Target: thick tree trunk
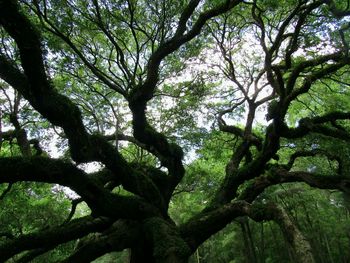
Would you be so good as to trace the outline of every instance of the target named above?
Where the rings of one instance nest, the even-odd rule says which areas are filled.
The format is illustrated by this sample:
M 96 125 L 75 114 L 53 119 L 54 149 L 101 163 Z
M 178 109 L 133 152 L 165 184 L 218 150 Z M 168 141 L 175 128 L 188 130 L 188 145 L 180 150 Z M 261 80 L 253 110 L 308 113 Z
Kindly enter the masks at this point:
M 145 262 L 150 263 L 154 263 L 156 262 L 153 256 L 153 250 L 151 246 L 146 242 L 142 242 L 137 243 L 135 247 L 131 248 L 130 253 L 130 263 L 140 263 Z
M 187 263 L 188 261 L 188 257 L 187 259 L 181 256 L 180 256 L 176 253 L 175 252 L 168 255 L 160 258 L 153 255 L 153 250 L 151 247 L 147 246 L 142 246 L 144 247 L 135 247 L 131 249 L 130 259 L 130 263 L 145 263 L 143 262 L 152 263 Z
M 135 244 L 135 246 L 131 248 L 130 263 L 141 263 L 145 262 L 150 263 L 187 263 L 190 255 L 191 255 L 191 251 L 187 244 L 180 236 L 175 226 L 161 218 L 154 217 L 146 219 L 143 223 L 143 233 Z

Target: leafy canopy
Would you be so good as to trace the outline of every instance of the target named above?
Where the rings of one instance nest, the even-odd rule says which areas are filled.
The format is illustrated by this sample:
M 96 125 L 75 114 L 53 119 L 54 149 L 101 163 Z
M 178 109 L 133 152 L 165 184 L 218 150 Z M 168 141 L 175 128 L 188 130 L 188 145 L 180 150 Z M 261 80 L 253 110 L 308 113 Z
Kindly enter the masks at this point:
M 244 236 L 244 246 L 249 261 L 257 260 L 247 217 L 258 222 L 270 221 L 281 229 L 288 246 L 290 260 L 297 262 L 315 262 L 315 246 L 302 232 L 310 233 L 313 228 L 301 228 L 293 215 L 293 198 L 286 201 L 278 193 L 292 192 L 296 184 L 281 189 L 279 184 L 303 182 L 314 188 L 331 189 L 344 193 L 344 205 L 349 191 L 349 63 L 349 2 L 332 0 L 289 0 L 282 3 L 266 0 L 175 1 L 171 0 L 152 1 L 138 0 L 115 1 L 101 0 L 82 1 L 20 0 L 0 0 L 0 87 L 1 93 L 0 146 L 1 220 L 0 261 L 11 260 L 27 262 L 35 258 L 66 262 L 90 262 L 108 253 L 129 249 L 129 262 L 187 262 L 190 257 L 202 244 L 232 222 L 237 222 Z M 236 240 L 237 227 L 230 226 L 232 233 L 222 240 L 226 248 L 229 240 Z M 306 204 L 314 197 L 329 205 L 330 199 L 325 199 L 316 191 L 313 197 L 304 197 Z M 303 222 L 318 211 L 305 208 Z M 284 259 L 286 253 L 276 255 L 276 260 Z M 241 256 L 228 253 L 227 258 Z M 261 258 L 273 260 L 262 253 Z M 68 201 L 73 204 L 70 211 Z

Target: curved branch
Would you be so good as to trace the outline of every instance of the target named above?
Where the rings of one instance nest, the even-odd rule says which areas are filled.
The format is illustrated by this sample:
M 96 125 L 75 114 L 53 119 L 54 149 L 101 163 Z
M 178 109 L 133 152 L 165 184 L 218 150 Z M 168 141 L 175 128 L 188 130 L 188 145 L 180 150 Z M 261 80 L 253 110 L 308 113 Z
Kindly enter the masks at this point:
M 64 225 L 70 222 L 74 215 L 76 210 L 77 206 L 84 201 L 82 198 L 77 198 L 79 199 L 73 199 L 71 202 L 71 206 L 72 204 L 71 210 L 67 218 L 63 223 L 62 225 Z
M 175 37 L 179 36 L 182 36 L 185 32 L 187 28 L 186 25 L 188 21 L 192 15 L 196 8 L 199 4 L 200 0 L 191 0 L 185 8 L 180 17 L 175 35 Z
M 193 252 L 197 249 L 197 247 L 209 237 L 225 227 L 229 223 L 234 219 L 241 216 L 248 216 L 257 221 L 268 220 L 273 220 L 278 223 L 285 234 L 290 245 L 296 252 L 301 263 L 302 262 L 314 262 L 313 259 L 310 246 L 307 241 L 302 235 L 301 233 L 292 222 L 284 211 L 273 205 L 251 205 L 244 201 L 235 201 L 209 212 L 200 214 L 183 225 L 179 227 L 183 237 L 187 241 Z
M 340 51 L 337 52 L 318 57 L 314 59 L 304 61 L 299 63 L 291 70 L 291 74 L 288 79 L 286 87 L 288 94 L 293 90 L 295 84 L 297 79 L 300 75 L 300 73 L 310 67 L 314 67 L 331 61 L 335 61 L 339 62 L 343 57 L 344 59 L 344 54 Z
M 208 212 L 204 212 L 200 213 L 190 220 L 184 224 L 179 227 L 182 236 L 186 241 L 190 247 L 193 253 L 198 247 L 198 246 L 211 236 L 220 230 L 224 228 L 227 224 L 231 223 L 234 218 L 245 215 L 245 211 L 249 206 L 248 202 L 242 201 L 235 201 L 224 205 L 214 210 Z
M 307 184 L 312 187 L 315 187 L 321 189 L 336 189 L 350 194 L 350 179 L 346 177 L 337 175 L 327 175 L 315 174 L 302 171 L 296 171 L 290 172 L 284 168 L 278 167 L 280 168 L 273 168 L 268 176 L 261 176 L 253 180 L 238 197 L 239 200 L 244 200 L 248 202 L 252 202 L 258 196 L 267 188 L 273 185 L 282 183 L 295 182 L 303 182 Z
M 68 263 L 80 263 L 91 262 L 95 259 L 109 252 L 116 251 L 121 251 L 126 248 L 131 247 L 137 240 L 139 234 L 140 228 L 137 222 L 120 220 L 115 222 L 112 227 L 100 235 L 96 235 L 88 240 L 83 242 L 76 252 L 61 262 Z
M 0 23 L 16 42 L 20 51 L 20 56 L 25 75 L 23 74 L 9 61 L 4 56 L 0 56 L 0 77 L 21 93 L 31 104 L 38 111 L 54 125 L 61 126 L 64 130 L 69 140 L 73 158 L 78 161 L 83 161 L 83 159 L 91 159 L 86 156 L 82 157 L 79 149 L 81 149 L 89 145 L 88 140 L 88 136 L 81 119 L 81 115 L 79 109 L 66 97 L 55 92 L 52 85 L 46 76 L 41 45 L 38 35 L 26 17 L 19 13 L 18 6 L 14 0 L 8 1 L 2 0 L 0 3 Z
M 43 62 L 43 54 L 41 48 L 40 38 L 33 26 L 25 16 L 19 12 L 19 7 L 15 0 L 6 1 L 0 0 L 0 22 L 8 33 L 13 37 L 17 44 L 19 49 L 22 64 L 25 74 L 23 74 L 9 61 L 4 57 L 0 55 L 0 77 L 2 78 L 21 93 L 31 104 L 38 111 L 54 125 L 62 127 L 68 139 L 72 158 L 77 162 L 100 161 L 106 165 L 121 181 L 126 190 L 139 195 L 162 207 L 163 201 L 158 190 L 151 180 L 144 176 L 131 170 L 126 161 L 116 150 L 113 146 L 100 136 L 93 135 L 89 135 L 86 130 L 82 121 L 81 114 L 77 106 L 72 103 L 69 98 L 58 93 L 54 89 L 46 74 Z M 142 180 L 142 184 L 138 183 Z
M 60 244 L 82 237 L 90 233 L 96 232 L 100 232 L 104 230 L 110 226 L 113 222 L 112 220 L 105 218 L 92 218 L 91 216 L 87 216 L 82 218 L 76 219 L 67 224 L 63 226 L 55 227 L 50 229 L 35 233 L 24 235 L 14 239 L 10 241 L 0 245 L 0 261 L 4 262 L 11 257 L 23 251 L 28 250 L 40 248 L 53 248 Z
M 221 206 L 208 212 L 203 212 L 199 214 L 180 227 L 183 238 L 186 240 L 193 251 L 203 242 L 212 235 L 223 228 L 235 218 L 241 216 L 247 215 L 251 217 L 255 220 L 274 220 L 280 225 L 282 230 L 288 235 L 288 241 L 297 252 L 299 259 L 305 254 L 307 261 L 300 262 L 313 262 L 311 250 L 307 242 L 301 234 L 300 231 L 293 226 L 291 221 L 287 218 L 285 213 L 281 213 L 279 208 L 264 205 L 257 207 L 248 203 L 252 201 L 269 186 L 281 183 L 290 182 L 305 182 L 311 186 L 323 189 L 337 189 L 345 192 L 350 193 L 350 179 L 339 176 L 334 176 L 316 175 L 305 172 L 289 172 L 285 169 L 279 168 L 272 171 L 270 176 L 262 176 L 255 179 L 243 192 L 238 198 L 238 200 Z
M 304 93 L 308 92 L 312 84 L 316 81 L 336 72 L 345 66 L 350 64 L 350 57 L 336 53 L 334 54 L 329 55 L 330 57 L 335 56 L 335 58 L 329 58 L 332 60 L 336 61 L 336 63 L 327 65 L 323 67 L 323 68 L 312 73 L 304 78 L 303 83 L 298 89 L 293 90 L 296 79 L 299 77 L 300 72 L 297 73 L 297 76 L 293 76 L 293 72 L 289 80 L 292 83 L 288 83 L 289 88 L 287 89 L 290 93 L 286 98 L 286 102 L 289 103 L 295 99 L 300 95 Z M 304 63 L 308 64 L 309 60 Z M 322 58 L 321 56 L 320 61 L 322 61 L 323 57 Z M 319 62 L 314 62 L 317 63 Z
M 149 60 L 147 67 L 147 78 L 144 84 L 136 87 L 130 96 L 132 102 L 135 103 L 139 102 L 143 103 L 145 108 L 145 103 L 153 97 L 155 86 L 158 80 L 158 75 L 159 66 L 162 60 L 167 56 L 178 49 L 182 45 L 188 42 L 198 35 L 199 35 L 202 29 L 208 20 L 214 17 L 224 13 L 230 10 L 239 4 L 242 0 L 227 0 L 221 4 L 211 9 L 200 14 L 197 20 L 192 27 L 186 34 L 176 35 L 169 40 L 160 45 L 158 49 L 152 54 Z M 196 5 L 196 1 L 191 1 L 185 9 L 181 16 L 179 23 L 178 29 L 178 33 L 184 32 L 183 27 L 184 22 L 193 11 Z
M 303 118 L 299 120 L 299 126 L 296 128 L 290 128 L 285 125 L 282 128 L 280 133 L 282 137 L 291 139 L 296 138 L 300 138 L 306 135 L 311 132 L 322 134 L 330 137 L 337 138 L 344 140 L 350 140 L 350 134 L 339 125 L 333 126 L 334 128 L 326 126 L 327 122 L 333 123 L 337 120 L 350 120 L 350 112 L 341 112 L 335 111 L 326 114 L 322 116 L 318 116 L 311 118 Z
M 222 4 L 200 14 L 197 20 L 191 28 L 185 35 L 184 24 L 193 12 L 197 4 L 196 1 L 191 1 L 181 15 L 178 26 L 178 30 L 172 38 L 167 41 L 162 43 L 158 48 L 151 56 L 147 65 L 147 75 L 146 80 L 131 91 L 128 99 L 130 108 L 133 114 L 133 126 L 135 139 L 148 146 L 148 150 L 157 156 L 164 166 L 168 168 L 171 178 L 166 199 L 170 198 L 173 191 L 184 175 L 184 168 L 182 163 L 183 151 L 178 145 L 169 143 L 165 136 L 157 132 L 154 128 L 149 125 L 145 114 L 147 102 L 153 97 L 159 76 L 159 66 L 164 58 L 175 51 L 181 46 L 196 37 L 201 31 L 207 21 L 213 17 L 228 11 L 241 2 L 241 0 L 226 0 Z
M 93 0 L 93 3 L 95 7 L 97 20 L 96 23 L 98 26 L 106 36 L 115 48 L 117 51 L 119 59 L 120 66 L 119 66 L 122 70 L 122 71 L 126 78 L 130 81 L 134 80 L 133 79 L 132 75 L 127 66 L 127 65 L 124 54 L 122 49 L 104 23 L 101 16 L 99 3 L 95 0 Z M 127 94 L 122 90 L 116 90 L 120 93 L 125 96 Z M 80 56 L 84 57 L 80 52 Z M 71 43 L 68 38 L 67 38 L 70 43 Z M 77 49 L 75 48 L 75 53 Z M 59 34 L 63 35 L 62 33 Z M 69 44 L 72 45 L 74 44 Z
M 72 164 L 62 161 L 38 156 L 30 158 L 12 157 L 8 157 L 0 158 L 0 183 L 13 183 L 21 181 L 30 181 L 50 183 L 56 183 L 70 187 L 72 189 L 84 199 L 95 214 L 110 216 L 114 218 L 128 218 L 147 217 L 151 215 L 160 214 L 158 209 L 141 198 L 130 196 L 121 196 L 111 193 L 98 184 L 98 182 L 95 178 L 91 178 L 83 171 L 79 169 Z
M 279 225 L 290 247 L 294 250 L 296 257 L 296 263 L 314 263 L 315 261 L 312 253 L 312 249 L 309 242 L 303 235 L 298 228 L 292 221 L 284 209 L 273 204 L 263 204 L 261 205 L 254 205 L 249 209 L 247 211 L 248 216 L 254 220 L 257 221 L 273 220 Z
M 236 149 L 226 167 L 226 174 L 220 186 L 217 190 L 214 197 L 211 202 L 207 208 L 209 210 L 218 206 L 229 202 L 233 199 L 238 195 L 237 191 L 240 185 L 249 180 L 259 176 L 265 171 L 268 162 L 271 158 L 275 158 L 275 155 L 279 148 L 279 142 L 280 138 L 279 134 L 277 134 L 275 126 L 273 124 L 267 127 L 267 132 L 264 144 L 262 150 L 258 152 L 257 156 L 252 160 L 243 165 L 240 166 L 240 163 L 249 146 L 249 142 L 242 142 L 240 146 Z
M 304 182 L 313 187 L 321 189 L 337 189 L 346 193 L 350 193 L 350 178 L 342 176 L 338 176 L 334 175 L 335 176 L 318 175 L 302 171 L 297 171 L 289 172 L 283 169 L 277 169 L 275 175 L 280 177 L 280 182 Z
M 42 24 L 47 30 L 64 41 L 74 52 L 80 59 L 84 64 L 100 81 L 113 90 L 125 96 L 126 94 L 125 90 L 108 76 L 108 75 L 101 70 L 93 63 L 91 63 L 83 53 L 72 41 L 69 36 L 65 34 L 49 20 L 45 13 L 41 12 L 39 7 L 37 6 L 36 14 L 38 15 L 43 23 Z M 104 26 L 100 22 L 92 21 L 99 25 L 108 38 L 112 38 L 109 40 L 114 40 Z M 123 65 L 122 69 L 125 70 L 127 65 L 124 64 L 124 60 L 122 60 Z M 120 51 L 120 48 L 116 50 Z M 116 42 L 111 42 L 114 44 Z M 116 43 L 117 47 L 119 47 Z
M 123 134 L 119 132 L 117 133 L 118 134 L 114 133 L 110 135 L 105 135 L 104 138 L 109 141 L 112 141 L 117 139 L 119 141 L 126 141 L 130 142 L 143 149 L 146 149 L 147 151 L 147 145 L 144 144 L 140 142 L 133 137 L 128 135 Z
M 322 0 L 320 1 L 315 1 L 309 5 L 305 7 L 303 12 L 301 12 L 294 28 L 294 32 L 291 34 L 289 43 L 288 44 L 286 49 L 285 60 L 285 65 L 287 69 L 291 68 L 292 64 L 292 54 L 298 50 L 298 44 L 301 30 L 306 20 L 308 15 L 315 9 L 322 5 L 325 2 Z
M 239 127 L 230 125 L 226 125 L 224 121 L 219 119 L 218 122 L 220 131 L 221 131 L 232 134 L 235 136 L 246 139 L 248 142 L 256 146 L 257 149 L 260 150 L 262 149 L 262 139 L 252 132 L 250 134 L 246 135 L 244 130 Z
M 314 149 L 316 150 L 306 151 L 298 151 L 292 154 L 289 161 L 285 167 L 289 171 L 292 167 L 296 159 L 300 157 L 312 157 L 318 155 L 322 155 L 326 156 L 329 160 L 336 160 L 338 163 L 338 168 L 337 173 L 341 175 L 343 175 L 343 167 L 344 167 L 343 163 L 344 163 L 341 157 L 327 152 L 327 151 L 319 149 Z

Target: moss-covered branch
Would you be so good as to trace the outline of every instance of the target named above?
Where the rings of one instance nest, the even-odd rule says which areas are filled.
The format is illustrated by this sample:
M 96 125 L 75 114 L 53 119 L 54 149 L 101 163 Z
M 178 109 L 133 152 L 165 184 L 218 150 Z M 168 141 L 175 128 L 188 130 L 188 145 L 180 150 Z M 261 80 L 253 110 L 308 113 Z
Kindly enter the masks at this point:
M 288 125 L 283 125 L 281 131 L 281 135 L 282 137 L 291 139 L 300 138 L 310 133 L 318 133 L 327 136 L 344 140 L 350 140 L 350 133 L 345 130 L 344 128 L 339 125 L 333 125 L 333 123 L 338 120 L 350 120 L 350 112 L 341 112 L 335 111 L 324 115 L 311 118 L 303 118 L 299 120 L 299 125 L 295 128 L 290 128 L 286 126 Z M 332 125 L 327 125 L 327 123 L 332 124 Z
M 240 3 L 240 0 L 227 0 L 222 3 L 200 14 L 197 20 L 194 22 L 192 27 L 186 31 L 186 22 L 192 15 L 199 1 L 190 1 L 181 15 L 175 35 L 171 38 L 160 45 L 151 56 L 147 64 L 147 76 L 145 81 L 133 88 L 128 98 L 130 108 L 133 114 L 133 126 L 135 139 L 148 146 L 148 150 L 157 156 L 164 166 L 168 168 L 171 179 L 169 183 L 169 193 L 167 193 L 166 199 L 170 199 L 172 193 L 175 188 L 182 178 L 185 172 L 182 163 L 183 152 L 179 146 L 173 143 L 169 143 L 166 137 L 162 134 L 156 131 L 148 122 L 145 114 L 147 102 L 153 98 L 159 76 L 159 66 L 164 58 L 175 51 L 183 45 L 199 35 L 202 29 L 208 20 L 216 16 L 226 12 Z
M 187 262 L 188 257 L 192 253 L 188 245 L 182 238 L 177 228 L 172 224 L 160 218 L 154 217 L 146 219 L 143 223 L 144 229 L 146 236 L 146 240 L 148 240 L 152 243 L 153 251 L 153 256 L 157 262 L 165 262 L 169 263 L 174 262 Z
M 4 243 L 0 245 L 0 261 L 3 262 L 15 255 L 21 252 L 26 250 L 30 250 L 40 248 L 53 248 L 60 244 L 83 237 L 89 234 L 89 233 L 100 232 L 108 228 L 113 222 L 112 220 L 105 218 L 93 218 L 88 216 L 82 218 L 76 219 L 67 224 L 63 226 L 54 227 L 34 233 L 23 235 Z
M 336 189 L 350 194 L 350 178 L 344 176 L 336 175 L 329 175 L 315 174 L 307 172 L 301 171 L 295 171 L 291 172 L 283 168 L 274 168 L 269 171 L 269 175 L 264 175 L 254 179 L 245 189 L 238 197 L 238 199 L 247 201 L 248 202 L 252 202 L 260 194 L 267 188 L 273 185 L 282 183 L 295 182 L 303 182 L 313 187 L 324 189 Z
M 254 179 L 237 198 L 237 200 L 227 204 L 219 206 L 218 208 L 208 211 L 204 211 L 196 216 L 180 227 L 181 232 L 189 244 L 194 249 L 210 236 L 223 228 L 236 217 L 245 215 L 249 215 L 250 203 L 254 201 L 265 189 L 273 185 L 290 182 L 304 182 L 310 186 L 322 189 L 336 189 L 350 194 L 350 179 L 342 176 L 316 175 L 311 173 L 298 171 L 296 172 L 290 172 L 282 168 L 276 168 L 271 170 L 269 176 L 261 176 Z M 264 220 L 273 220 L 275 219 L 264 216 Z
M 131 247 L 137 240 L 140 231 L 140 227 L 137 222 L 131 221 L 120 220 L 115 222 L 111 228 L 103 232 L 103 233 L 92 236 L 83 242 L 73 254 L 61 262 L 68 263 L 76 263 L 91 262 L 97 258 L 107 253 L 114 251 L 121 251 L 126 248 Z
M 83 124 L 81 114 L 77 106 L 71 102 L 69 98 L 58 93 L 54 88 L 46 73 L 43 61 L 44 57 L 43 52 L 41 47 L 40 36 L 28 19 L 19 11 L 19 7 L 16 1 L 11 0 L 9 1 L 0 1 L 0 23 L 15 41 L 19 49 L 21 61 L 24 73 L 20 72 L 6 57 L 0 55 L 0 77 L 10 84 L 14 88 L 18 90 L 31 104 L 37 110 L 54 125 L 62 127 L 68 139 L 72 158 L 77 162 L 99 161 L 103 163 L 119 178 L 126 189 L 143 197 L 160 206 L 164 203 L 160 195 L 158 190 L 151 180 L 141 174 L 132 171 L 122 156 L 117 152 L 115 148 L 102 137 L 88 134 Z
M 23 181 L 30 181 L 61 184 L 69 187 L 78 193 L 90 207 L 94 213 L 109 216 L 116 218 L 134 218 L 151 216 L 160 213 L 158 209 L 141 198 L 130 196 L 120 196 L 109 192 L 97 183 L 94 178 L 90 178 L 85 172 L 79 169 L 72 164 L 59 160 L 41 157 L 24 158 L 18 157 L 8 157 L 6 158 L 0 158 L 0 183 L 13 183 Z
M 290 218 L 284 209 L 273 204 L 264 204 L 262 205 L 254 205 L 247 209 L 247 215 L 256 221 L 272 220 L 277 223 L 280 227 L 288 243 L 291 248 L 295 253 L 295 257 L 294 261 L 298 263 L 315 263 L 310 244 Z
M 242 201 L 234 201 L 218 208 L 208 212 L 204 212 L 200 213 L 181 226 L 180 227 L 180 231 L 182 236 L 187 242 L 191 248 L 193 253 L 197 248 L 197 247 L 205 241 L 209 237 L 225 227 L 228 224 L 236 217 L 245 215 L 245 211 L 249 206 L 248 202 Z

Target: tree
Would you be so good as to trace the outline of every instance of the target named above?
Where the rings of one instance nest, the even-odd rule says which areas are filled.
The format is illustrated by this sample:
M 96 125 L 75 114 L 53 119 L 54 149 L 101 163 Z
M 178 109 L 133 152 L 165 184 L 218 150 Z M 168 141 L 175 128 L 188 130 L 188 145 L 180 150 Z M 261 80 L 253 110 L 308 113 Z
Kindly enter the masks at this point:
M 3 153 L 0 158 L 0 184 L 9 184 L 1 196 L 5 198 L 12 184 L 23 182 L 49 183 L 69 187 L 80 196 L 79 201 L 73 201 L 75 207 L 80 200 L 86 202 L 92 214 L 72 219 L 75 208 L 63 225 L 52 219 L 48 227 L 30 229 L 24 233 L 12 233 L 0 243 L 0 260 L 26 261 L 70 241 L 81 240 L 62 262 L 89 262 L 107 253 L 130 248 L 130 262 L 185 262 L 203 242 L 238 218 L 248 217 L 256 221 L 272 220 L 279 225 L 297 262 L 314 262 L 310 244 L 285 209 L 271 198 L 263 198 L 269 187 L 290 182 L 303 182 L 315 188 L 338 190 L 350 194 L 349 165 L 349 91 L 349 2 L 328 0 L 289 0 L 280 6 L 270 0 L 175 1 L 171 0 L 153 1 L 100 1 L 0 0 L 1 47 L 0 60 L 0 73 L 4 104 L 2 122 L 13 130 L 0 130 Z M 206 191 L 196 209 L 182 220 L 171 205 L 177 195 L 202 187 L 199 182 L 202 176 L 208 181 Z M 53 158 L 40 146 L 49 140 L 56 131 L 64 157 Z M 194 156 L 193 150 L 211 144 L 216 148 L 216 166 L 212 168 L 203 151 Z M 92 162 L 99 162 L 98 172 L 88 172 L 83 166 Z M 187 157 L 198 159 L 188 166 L 184 164 Z M 9 153 L 13 143 L 18 153 Z M 330 166 L 320 165 L 322 160 L 330 162 Z M 212 144 L 217 137 L 222 144 Z M 261 115 L 266 115 L 266 122 L 261 121 Z

